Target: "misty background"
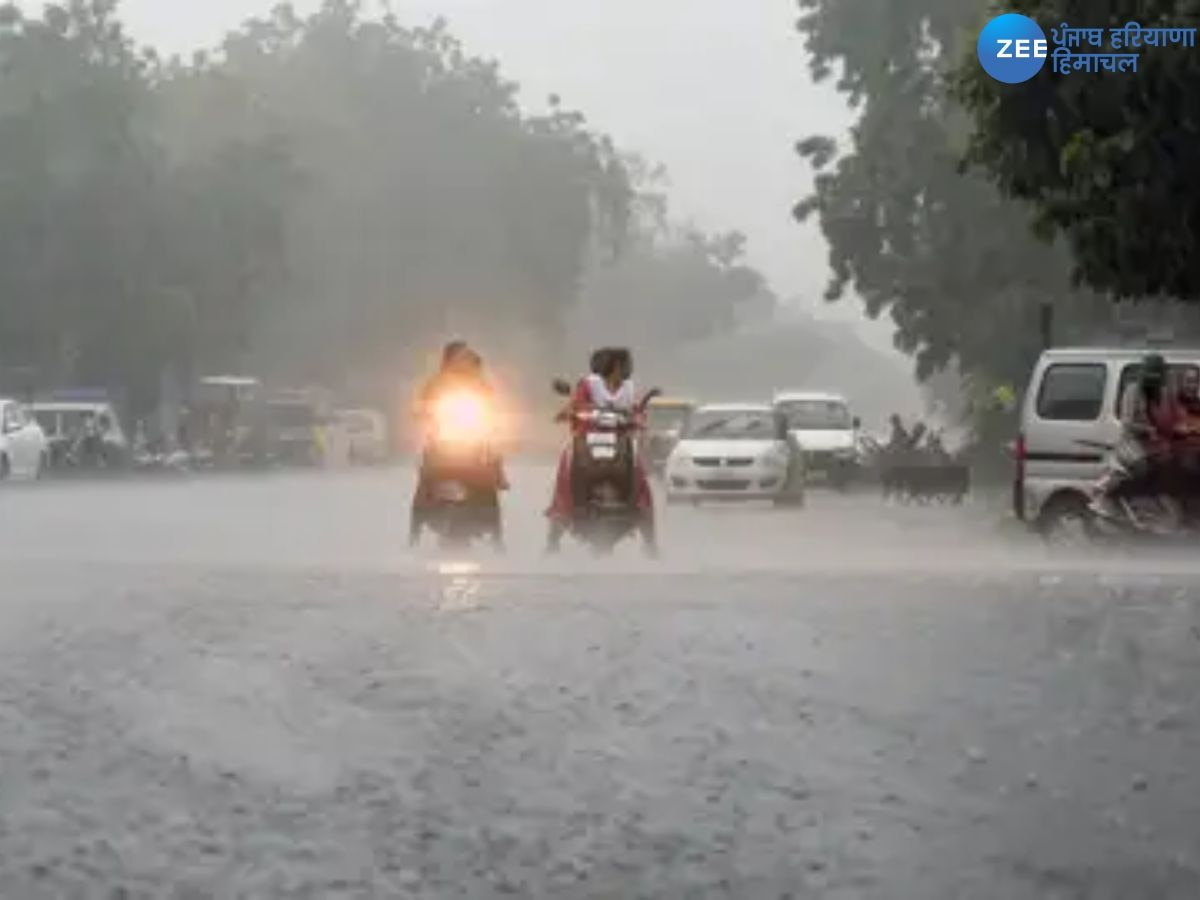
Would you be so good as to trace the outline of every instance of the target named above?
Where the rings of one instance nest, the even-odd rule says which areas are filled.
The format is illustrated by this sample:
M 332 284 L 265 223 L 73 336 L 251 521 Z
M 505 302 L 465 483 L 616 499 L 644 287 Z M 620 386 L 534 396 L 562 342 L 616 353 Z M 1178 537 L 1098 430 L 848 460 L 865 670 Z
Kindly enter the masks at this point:
M 233 220 L 246 230 L 237 247 L 207 247 L 150 290 L 171 296 L 200 341 L 182 351 L 166 339 L 149 356 L 188 358 L 182 369 L 253 368 L 280 379 L 317 379 L 386 403 L 386 384 L 408 385 L 426 369 L 440 339 L 457 332 L 479 341 L 497 367 L 528 391 L 552 368 L 579 366 L 590 346 L 620 340 L 636 347 L 642 380 L 716 399 L 757 399 L 778 386 L 844 390 L 871 425 L 895 409 L 912 413 L 922 406 L 910 359 L 891 349 L 892 323 L 864 319 L 858 301 L 832 305 L 821 300 L 829 275 L 827 246 L 817 225 L 797 225 L 791 207 L 812 188 L 811 171 L 792 149 L 809 132 L 843 132 L 852 117 L 835 92 L 812 84 L 792 0 L 747 3 L 617 0 L 593 6 L 533 0 L 419 0 L 393 4 L 398 53 L 387 63 L 369 53 L 379 35 L 359 34 L 339 50 L 326 17 L 349 4 L 296 1 L 293 29 L 243 27 L 246 20 L 271 14 L 271 0 L 211 0 L 203 4 L 126 0 L 113 13 L 135 43 L 158 52 L 147 111 L 132 128 L 154 130 L 155 152 L 176 175 L 186 169 L 192 199 L 207 198 L 209 221 L 186 225 L 186 244 L 234 242 Z M 408 30 L 426 28 L 441 16 L 448 29 L 420 43 L 471 82 L 512 83 L 529 146 L 501 148 L 442 110 L 422 117 L 400 104 Z M 111 361 L 86 359 L 87 336 L 60 333 L 35 341 L 45 358 L 72 362 L 57 378 L 111 375 Z M 578 163 L 523 154 L 543 139 L 587 148 L 583 167 L 546 176 L 550 166 Z M 487 168 L 509 150 L 527 182 Z M 366 2 L 346 34 L 380 19 L 380 9 Z M 421 152 L 404 161 L 404 149 L 431 135 Z M 500 88 L 487 102 L 499 109 L 507 103 Z M 565 220 L 575 223 L 573 234 L 550 225 Z M 513 218 L 523 205 L 531 213 L 522 225 Z M 147 373 L 123 373 L 124 378 L 152 382 Z M 46 326 L 28 322 L 25 338 Z M 216 271 L 237 273 L 222 285 Z

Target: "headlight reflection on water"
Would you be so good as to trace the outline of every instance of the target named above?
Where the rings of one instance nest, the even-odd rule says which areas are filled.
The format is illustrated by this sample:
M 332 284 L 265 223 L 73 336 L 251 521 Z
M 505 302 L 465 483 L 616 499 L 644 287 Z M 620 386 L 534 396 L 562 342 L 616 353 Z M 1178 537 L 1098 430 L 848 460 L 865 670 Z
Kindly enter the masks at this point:
M 478 563 L 468 562 L 458 562 L 451 561 L 439 563 L 437 567 L 438 574 L 443 576 L 460 577 L 475 575 L 479 573 L 480 567 Z
M 481 582 L 478 576 L 481 569 L 478 563 L 459 561 L 440 562 L 436 567 L 436 572 L 440 577 L 436 592 L 436 603 L 439 609 L 449 612 L 459 612 L 476 610 L 482 608 L 480 597 Z

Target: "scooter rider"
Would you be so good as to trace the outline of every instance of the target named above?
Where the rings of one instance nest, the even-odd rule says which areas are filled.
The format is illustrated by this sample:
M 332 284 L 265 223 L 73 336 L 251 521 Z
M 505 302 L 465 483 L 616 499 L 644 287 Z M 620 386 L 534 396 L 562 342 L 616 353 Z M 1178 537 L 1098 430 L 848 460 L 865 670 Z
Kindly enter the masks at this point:
M 1180 423 L 1179 405 L 1168 389 L 1168 367 L 1162 355 L 1152 354 L 1143 359 L 1137 381 L 1126 388 L 1120 400 L 1121 437 L 1115 449 L 1112 466 L 1101 483 L 1092 509 L 1100 515 L 1110 517 L 1119 514 L 1117 503 L 1143 489 L 1170 459 L 1173 441 Z
M 490 402 L 495 400 L 495 392 L 485 373 L 482 358 L 465 341 L 455 340 L 445 344 L 439 370 L 425 382 L 418 395 L 415 412 L 416 418 L 423 432 L 427 431 L 438 400 L 449 393 L 464 390 L 474 392 Z M 423 452 L 417 485 L 414 492 L 410 522 L 410 544 L 416 544 L 419 540 L 425 513 L 432 499 L 430 495 L 430 469 L 428 456 Z M 502 460 L 497 453 L 493 460 L 496 489 L 503 492 L 509 487 Z
M 578 383 L 567 407 L 559 416 L 560 420 L 576 412 L 592 408 L 608 408 L 634 415 L 638 414 L 633 381 L 633 364 L 631 351 L 623 348 L 605 348 L 594 352 L 591 361 L 592 372 Z M 567 448 L 560 458 L 553 499 L 547 513 L 550 523 L 547 550 L 552 553 L 559 549 L 562 538 L 569 527 L 578 504 L 582 501 L 571 449 Z M 638 525 L 647 553 L 653 556 L 658 553 L 652 495 L 647 474 L 640 458 L 635 456 L 633 472 L 635 502 L 638 510 Z M 573 433 L 578 436 L 579 426 L 573 422 Z
M 551 505 L 546 512 L 549 524 L 546 552 L 555 553 L 560 549 L 562 539 L 569 527 L 576 506 L 583 502 L 580 480 L 577 471 L 572 464 L 574 440 L 560 453 Z M 575 417 L 577 413 L 584 412 L 595 407 L 592 387 L 594 378 L 601 378 L 611 369 L 612 348 L 599 348 L 593 352 L 589 364 L 589 373 L 578 380 L 565 407 L 555 416 L 555 421 L 569 423 L 573 439 L 583 432 L 584 428 Z

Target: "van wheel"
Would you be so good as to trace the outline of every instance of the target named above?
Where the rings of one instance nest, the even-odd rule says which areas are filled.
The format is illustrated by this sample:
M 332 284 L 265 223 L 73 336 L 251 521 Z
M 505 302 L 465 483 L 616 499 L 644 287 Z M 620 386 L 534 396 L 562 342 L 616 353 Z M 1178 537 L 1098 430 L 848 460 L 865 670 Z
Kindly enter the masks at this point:
M 1075 493 L 1061 494 L 1052 499 L 1043 510 L 1038 521 L 1038 532 L 1047 543 L 1056 546 L 1076 546 L 1090 543 L 1095 535 L 1095 528 L 1087 501 L 1083 496 Z

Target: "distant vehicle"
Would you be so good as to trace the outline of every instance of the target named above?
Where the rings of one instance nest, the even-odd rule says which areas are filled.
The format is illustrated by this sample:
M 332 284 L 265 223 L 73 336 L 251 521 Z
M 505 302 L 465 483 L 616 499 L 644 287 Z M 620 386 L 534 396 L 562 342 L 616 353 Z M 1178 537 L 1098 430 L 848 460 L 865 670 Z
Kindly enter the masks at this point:
M 48 461 L 48 442 L 39 424 L 23 404 L 11 399 L 0 399 L 0 480 L 6 480 L 10 478 L 31 480 L 40 477 Z
M 644 459 L 651 471 L 662 472 L 671 453 L 680 438 L 690 416 L 696 407 L 696 403 L 688 399 L 660 397 L 653 400 L 647 407 L 645 431 L 642 440 Z
M 48 441 L 50 466 L 56 469 L 79 461 L 71 458 L 79 449 L 79 442 L 92 425 L 105 421 L 105 428 L 98 434 L 106 464 L 122 466 L 131 459 L 131 446 L 113 406 L 108 401 L 89 401 L 46 400 L 33 403 L 29 409 L 40 425 Z
M 339 410 L 334 415 L 334 423 L 344 431 L 348 444 L 349 461 L 356 464 L 377 464 L 385 462 L 389 458 L 390 450 L 387 421 L 384 415 L 376 410 L 364 409 Z
M 219 400 L 243 403 L 259 393 L 262 388 L 261 381 L 257 378 L 242 376 L 210 376 L 199 379 L 199 389 L 202 399 L 214 402 Z
M 197 466 L 261 465 L 267 461 L 266 419 L 263 385 L 258 378 L 244 376 L 222 375 L 199 378 L 192 397 L 192 406 L 184 420 L 188 446 L 182 448 Z
M 789 443 L 786 418 L 769 405 L 749 404 L 702 405 L 692 413 L 678 443 L 668 459 L 666 472 L 669 503 L 698 502 L 711 499 L 770 500 L 778 505 L 803 504 L 804 461 Z
M 1048 536 L 1089 518 L 1088 504 L 1095 484 L 1105 471 L 1108 448 L 1116 444 L 1122 431 L 1119 415 L 1120 396 L 1139 376 L 1141 360 L 1149 353 L 1161 354 L 1176 379 L 1187 369 L 1200 370 L 1200 349 L 1062 348 L 1045 351 L 1035 366 L 1022 409 L 1020 430 L 1014 448 L 1016 466 L 1013 492 L 1014 514 Z
M 852 416 L 848 402 L 840 395 L 828 392 L 778 392 L 774 399 L 774 408 L 785 418 L 790 438 L 804 455 L 806 476 L 824 480 L 838 490 L 844 490 L 853 480 L 860 470 L 860 455 L 858 434 L 862 422 Z
M 280 463 L 313 466 L 321 464 L 322 452 L 319 432 L 325 423 L 319 404 L 305 392 L 281 392 L 267 398 L 265 405 L 270 456 Z

